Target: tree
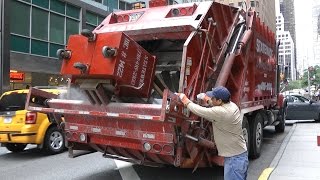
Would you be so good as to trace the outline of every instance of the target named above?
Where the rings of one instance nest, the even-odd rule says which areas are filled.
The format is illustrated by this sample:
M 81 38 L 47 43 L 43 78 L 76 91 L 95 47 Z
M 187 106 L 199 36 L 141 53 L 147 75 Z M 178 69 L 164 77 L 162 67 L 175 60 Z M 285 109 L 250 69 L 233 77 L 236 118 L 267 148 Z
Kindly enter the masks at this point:
M 317 88 L 320 84 L 320 66 L 318 65 L 317 65 L 313 67 L 312 66 L 307 69 L 304 70 L 304 73 L 302 78 L 302 82 L 304 86 L 308 86 L 308 72 L 309 70 L 310 84 L 311 85 L 315 85 Z
M 302 80 L 295 80 L 297 81 L 293 81 L 289 82 L 289 83 L 286 89 L 290 90 L 295 89 L 300 89 L 304 86 L 302 86 L 302 83 L 303 85 Z

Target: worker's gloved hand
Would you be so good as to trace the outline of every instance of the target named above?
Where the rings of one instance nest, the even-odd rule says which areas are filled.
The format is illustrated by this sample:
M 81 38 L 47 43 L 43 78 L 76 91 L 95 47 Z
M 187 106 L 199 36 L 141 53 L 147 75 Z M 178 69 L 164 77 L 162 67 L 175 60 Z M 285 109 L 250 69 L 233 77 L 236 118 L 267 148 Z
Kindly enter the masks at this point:
M 182 103 L 186 106 L 191 102 L 186 96 L 185 94 L 181 93 L 175 93 L 180 99 Z
M 204 93 L 201 93 L 196 96 L 198 100 L 199 99 L 205 101 L 206 103 L 210 100 L 212 99 Z

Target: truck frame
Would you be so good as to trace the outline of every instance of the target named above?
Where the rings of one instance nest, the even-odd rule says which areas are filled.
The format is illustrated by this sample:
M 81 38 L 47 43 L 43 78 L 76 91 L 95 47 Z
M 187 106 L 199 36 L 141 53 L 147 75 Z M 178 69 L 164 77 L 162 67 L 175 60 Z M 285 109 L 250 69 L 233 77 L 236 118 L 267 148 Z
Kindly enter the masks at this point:
M 70 156 L 74 157 L 74 150 L 100 151 L 104 157 L 153 166 L 173 165 L 182 168 L 210 167 L 216 165 L 223 165 L 223 157 L 218 156 L 213 137 L 212 123 L 189 112 L 173 92 L 184 92 L 192 101 L 197 102 L 196 95 L 217 86 L 226 86 L 232 94 L 231 100 L 239 106 L 243 120 L 243 131 L 251 158 L 258 158 L 261 153 L 264 126 L 274 125 L 277 132 L 283 132 L 285 128 L 286 103 L 279 91 L 279 71 L 277 59 L 277 46 L 274 33 L 264 24 L 251 8 L 246 12 L 237 8 L 213 2 L 190 3 L 167 6 L 158 6 L 154 2 L 149 8 L 115 12 L 111 14 L 93 31 L 83 30 L 80 35 L 71 35 L 65 49 L 58 50 L 57 54 L 62 63 L 61 74 L 70 78 L 68 96 L 64 99 L 58 99 L 52 95 L 31 87 L 26 104 L 27 110 L 47 113 L 51 120 L 57 122 L 64 131 Z M 37 104 L 32 101 L 33 98 L 46 98 L 45 104 Z

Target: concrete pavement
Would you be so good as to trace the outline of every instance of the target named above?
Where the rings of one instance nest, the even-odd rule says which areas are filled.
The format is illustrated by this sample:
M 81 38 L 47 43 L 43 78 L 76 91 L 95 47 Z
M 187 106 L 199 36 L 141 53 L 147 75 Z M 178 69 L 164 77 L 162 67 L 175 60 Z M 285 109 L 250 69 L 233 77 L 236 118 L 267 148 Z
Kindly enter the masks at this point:
M 317 145 L 317 138 L 320 134 L 320 123 L 295 123 L 289 133 L 283 142 L 277 154 L 271 163 L 269 168 L 265 169 L 261 175 L 259 179 L 264 180 L 264 179 L 275 180 L 320 180 L 320 146 Z

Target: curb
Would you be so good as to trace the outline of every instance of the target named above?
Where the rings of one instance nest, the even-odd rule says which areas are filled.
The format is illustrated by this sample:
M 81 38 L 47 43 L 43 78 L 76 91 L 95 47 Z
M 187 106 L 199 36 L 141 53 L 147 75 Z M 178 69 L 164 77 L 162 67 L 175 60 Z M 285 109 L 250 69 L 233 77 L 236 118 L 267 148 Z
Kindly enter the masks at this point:
M 293 133 L 296 128 L 297 124 L 295 122 L 292 128 L 291 128 L 289 133 L 288 134 L 285 138 L 280 147 L 276 155 L 270 164 L 269 167 L 264 170 L 261 174 L 258 180 L 268 180 L 272 173 L 279 163 L 286 148 L 291 138 Z

